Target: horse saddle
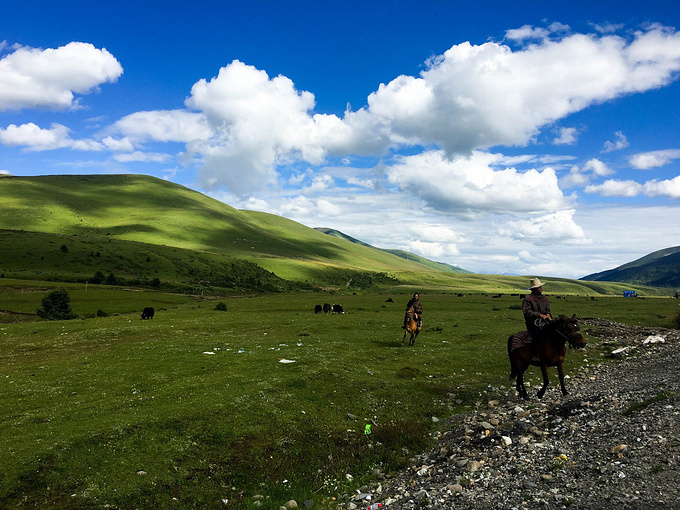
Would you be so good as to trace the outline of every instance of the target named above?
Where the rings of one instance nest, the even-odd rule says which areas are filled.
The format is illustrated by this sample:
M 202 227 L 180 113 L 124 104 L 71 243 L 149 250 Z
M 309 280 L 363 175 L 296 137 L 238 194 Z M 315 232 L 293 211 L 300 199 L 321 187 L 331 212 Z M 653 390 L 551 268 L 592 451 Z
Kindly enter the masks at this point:
M 524 347 L 531 346 L 532 344 L 532 337 L 528 331 L 518 331 L 512 338 L 511 347 L 511 351 Z

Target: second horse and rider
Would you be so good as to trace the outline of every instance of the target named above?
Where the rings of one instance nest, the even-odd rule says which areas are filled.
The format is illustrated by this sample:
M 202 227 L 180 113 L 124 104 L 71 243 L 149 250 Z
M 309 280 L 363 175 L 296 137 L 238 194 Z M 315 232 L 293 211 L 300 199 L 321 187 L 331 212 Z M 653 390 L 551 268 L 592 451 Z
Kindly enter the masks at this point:
M 523 374 L 530 365 L 542 367 L 543 385 L 537 393 L 540 399 L 547 389 L 549 383 L 547 367 L 557 366 L 560 385 L 563 395 L 568 394 L 564 382 L 563 364 L 566 353 L 566 345 L 576 348 L 582 348 L 586 343 L 580 332 L 577 318 L 574 314 L 571 318 L 561 315 L 557 320 L 553 319 L 548 298 L 542 292 L 544 283 L 538 278 L 531 278 L 529 288 L 530 294 L 524 297 L 522 304 L 522 310 L 527 329 L 510 336 L 508 340 L 508 354 L 511 366 L 510 379 L 517 378 L 516 388 L 521 398 L 528 398 L 523 379 Z M 422 320 L 423 306 L 418 293 L 414 293 L 412 299 L 407 303 L 403 326 L 405 330 L 402 345 L 408 332 L 411 334 L 409 346 L 415 345 L 415 339 L 422 328 Z

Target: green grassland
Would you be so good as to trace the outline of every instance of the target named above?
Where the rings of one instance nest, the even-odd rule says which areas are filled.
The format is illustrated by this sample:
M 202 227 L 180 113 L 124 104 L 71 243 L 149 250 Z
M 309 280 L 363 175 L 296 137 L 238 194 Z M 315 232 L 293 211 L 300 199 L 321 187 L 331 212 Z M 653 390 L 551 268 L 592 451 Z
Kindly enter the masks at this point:
M 354 271 L 386 272 L 431 270 L 427 266 L 388 253 L 331 236 L 278 216 L 254 211 L 241 211 L 187 188 L 152 177 L 135 175 L 83 176 L 0 177 L 0 228 L 14 230 L 139 242 L 205 252 L 218 253 L 249 260 L 285 279 L 301 281 L 316 279 L 321 281 L 328 266 Z
M 265 495 L 263 508 L 276 508 L 289 499 L 313 499 L 320 508 L 332 508 L 332 498 L 351 491 L 369 479 L 373 466 L 386 471 L 402 467 L 413 454 L 427 447 L 430 433 L 437 429 L 432 417 L 443 419 L 493 397 L 487 387 L 509 386 L 506 338 L 523 325 L 518 296 L 423 291 L 425 327 L 414 348 L 401 347 L 403 309 L 410 292 L 334 295 L 307 293 L 220 297 L 229 310 L 215 311 L 215 300 L 168 293 L 69 283 L 73 309 L 82 318 L 101 308 L 111 316 L 61 321 L 24 321 L 0 324 L 0 507 L 78 508 L 249 508 L 255 494 Z M 554 313 L 577 314 L 648 325 L 669 326 L 678 308 L 674 299 L 569 296 L 552 302 Z M 42 296 L 52 284 L 1 279 L 0 309 L 29 313 L 39 307 Z M 597 337 L 588 337 L 588 349 L 568 354 L 566 372 L 573 373 L 579 365 L 607 360 Z M 343 315 L 313 314 L 314 304 L 340 302 L 348 312 Z M 153 320 L 140 320 L 142 306 L 154 306 L 157 311 Z M 529 380 L 536 384 L 540 379 L 539 370 L 529 369 Z M 366 423 L 373 423 L 371 436 L 363 434 Z
M 426 449 L 439 419 L 468 410 L 508 383 L 507 335 L 523 327 L 518 295 L 526 292 L 528 277 L 468 274 L 419 257 L 391 253 L 318 231 L 270 214 L 237 210 L 192 190 L 148 176 L 0 177 L 0 508 L 255 508 L 253 495 L 265 495 L 262 507 L 276 509 L 288 499 L 313 499 L 319 508 L 335 508 L 332 498 L 353 491 L 369 479 L 375 466 L 387 472 L 404 466 L 414 453 Z M 619 297 L 631 285 L 552 278 L 544 286 L 556 313 L 604 318 L 637 324 L 670 327 L 677 313 L 677 301 L 666 297 L 669 289 L 636 286 L 640 300 Z M 425 326 L 414 348 L 401 347 L 403 308 L 414 290 L 420 292 L 425 306 Z M 36 313 L 44 295 L 59 286 L 68 290 L 76 320 L 43 322 Z M 594 336 L 585 352 L 569 352 L 566 371 L 607 359 L 605 349 Z M 314 304 L 341 303 L 347 311 L 345 315 L 313 314 Z M 150 305 L 157 310 L 153 320 L 141 320 L 141 309 Z M 97 272 L 107 276 L 107 283 L 94 283 Z M 538 382 L 541 375 L 533 369 L 528 380 Z M 370 422 L 373 434 L 363 434 Z M 215 309 L 221 301 L 228 310 Z

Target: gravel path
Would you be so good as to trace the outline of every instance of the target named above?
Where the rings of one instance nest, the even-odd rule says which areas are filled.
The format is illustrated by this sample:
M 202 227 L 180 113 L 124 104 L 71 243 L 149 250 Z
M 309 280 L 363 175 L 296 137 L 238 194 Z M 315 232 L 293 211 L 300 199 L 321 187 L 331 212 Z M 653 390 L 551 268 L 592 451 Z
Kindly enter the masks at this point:
M 603 509 L 680 509 L 680 331 L 644 328 L 595 319 L 584 319 L 581 324 L 597 328 L 588 333 L 598 336 L 620 361 L 583 367 L 567 381 L 569 395 L 562 397 L 553 368 L 550 387 L 542 401 L 535 398 L 536 387 L 529 389 L 531 399 L 525 402 L 517 399 L 514 388 L 490 393 L 490 400 L 470 413 L 457 416 L 443 426 L 435 449 L 413 459 L 411 468 L 357 495 L 343 507 L 353 509 L 379 502 L 391 510 L 412 509 Z

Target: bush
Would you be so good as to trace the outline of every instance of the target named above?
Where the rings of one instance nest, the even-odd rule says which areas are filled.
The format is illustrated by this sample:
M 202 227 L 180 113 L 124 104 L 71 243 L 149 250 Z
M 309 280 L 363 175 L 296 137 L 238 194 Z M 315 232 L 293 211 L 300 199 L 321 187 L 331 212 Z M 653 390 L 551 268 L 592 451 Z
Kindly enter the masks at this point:
M 94 275 L 90 281 L 94 284 L 100 284 L 104 282 L 106 278 L 104 274 L 101 271 L 97 271 Z
M 48 320 L 67 320 L 76 318 L 76 315 L 72 312 L 70 304 L 70 295 L 64 288 L 51 291 L 42 299 L 42 308 L 37 310 L 37 314 L 42 318 Z
M 96 313 L 97 317 L 108 317 L 108 313 L 102 310 L 103 309 L 98 309 Z
M 679 329 L 680 331 L 680 313 L 678 313 L 678 315 L 674 318 L 673 323 L 675 329 Z
M 227 307 L 225 303 L 224 302 L 220 302 L 218 303 L 217 303 L 214 309 L 214 310 L 219 311 L 227 311 Z

